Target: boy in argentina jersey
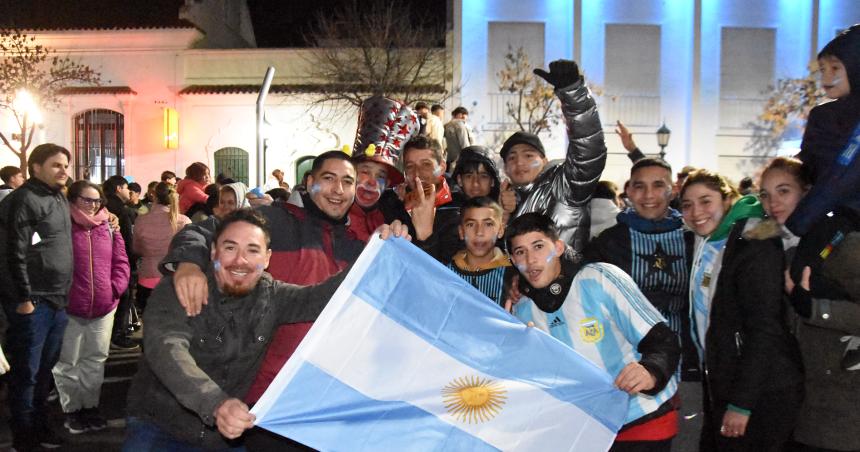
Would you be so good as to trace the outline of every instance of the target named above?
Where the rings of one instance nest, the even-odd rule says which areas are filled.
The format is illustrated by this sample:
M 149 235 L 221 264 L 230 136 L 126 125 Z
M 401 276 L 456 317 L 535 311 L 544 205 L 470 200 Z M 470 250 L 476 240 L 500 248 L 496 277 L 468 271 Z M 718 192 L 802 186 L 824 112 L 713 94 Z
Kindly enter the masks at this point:
M 679 339 L 667 326 L 663 317 L 648 301 L 628 275 L 612 264 L 596 263 L 581 266 L 574 262 L 564 243 L 559 240 L 558 230 L 549 217 L 535 212 L 517 217 L 508 227 L 506 241 L 513 262 L 522 276 L 519 281 L 519 288 L 524 297 L 514 306 L 513 312 L 520 320 L 543 330 L 575 350 L 616 378 L 615 385 L 630 394 L 628 417 L 610 451 L 669 451 L 678 427 L 677 412 L 670 400 L 678 388 L 677 368 L 680 357 Z

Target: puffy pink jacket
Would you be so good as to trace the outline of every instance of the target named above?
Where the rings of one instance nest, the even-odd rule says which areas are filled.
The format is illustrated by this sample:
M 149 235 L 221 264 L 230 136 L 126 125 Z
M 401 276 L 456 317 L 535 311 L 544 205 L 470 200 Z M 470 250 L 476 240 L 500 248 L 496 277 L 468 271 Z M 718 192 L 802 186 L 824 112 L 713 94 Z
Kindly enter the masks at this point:
M 176 190 L 180 197 L 179 204 L 180 213 L 184 214 L 196 203 L 204 203 L 208 200 L 208 196 L 205 192 L 206 184 L 194 180 L 189 178 L 184 178 L 178 183 Z
M 118 232 L 110 233 L 108 223 L 103 223 L 89 230 L 72 221 L 72 238 L 74 265 L 72 286 L 69 293 L 68 314 L 84 318 L 95 318 L 103 316 L 116 308 L 120 296 L 128 286 L 130 274 L 129 260 L 126 254 L 123 238 Z
M 171 240 L 175 233 L 171 227 L 169 219 L 169 207 L 154 202 L 148 214 L 138 216 L 135 222 L 133 251 L 142 258 L 138 270 L 138 274 L 141 279 L 148 278 L 160 278 L 161 274 L 158 269 L 158 264 L 167 254 Z M 177 232 L 192 221 L 186 216 L 179 214 L 177 220 Z

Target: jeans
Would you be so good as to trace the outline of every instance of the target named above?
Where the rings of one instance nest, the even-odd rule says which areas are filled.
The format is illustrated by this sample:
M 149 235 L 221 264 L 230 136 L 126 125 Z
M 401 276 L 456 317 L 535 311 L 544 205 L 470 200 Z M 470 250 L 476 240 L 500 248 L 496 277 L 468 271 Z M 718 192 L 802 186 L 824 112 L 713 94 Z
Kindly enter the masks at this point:
M 25 315 L 16 313 L 14 305 L 6 305 L 6 312 L 9 322 L 7 338 L 8 352 L 11 369 L 9 380 L 9 393 L 13 435 L 29 435 L 37 427 L 45 422 L 45 402 L 51 386 L 52 375 L 51 370 L 58 360 L 65 330 L 68 320 L 65 309 L 56 309 L 46 302 L 39 302 L 38 297 L 33 297 L 37 303 L 33 313 Z
M 122 452 L 158 452 L 162 451 L 183 452 L 203 452 L 203 448 L 176 439 L 168 433 L 163 430 L 153 422 L 143 419 L 137 417 L 129 416 L 126 423 L 126 438 L 122 448 Z M 224 449 L 224 451 L 239 452 L 243 452 L 247 449 L 243 446 Z

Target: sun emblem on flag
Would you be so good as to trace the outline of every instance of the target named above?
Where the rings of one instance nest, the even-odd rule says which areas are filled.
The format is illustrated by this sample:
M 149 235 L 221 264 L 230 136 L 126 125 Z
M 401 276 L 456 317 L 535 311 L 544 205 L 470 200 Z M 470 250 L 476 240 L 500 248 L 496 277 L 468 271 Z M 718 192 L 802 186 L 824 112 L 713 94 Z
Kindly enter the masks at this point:
M 445 405 L 449 413 L 460 421 L 471 424 L 485 422 L 496 416 L 501 410 L 506 400 L 506 391 L 501 383 L 485 378 L 472 376 L 457 378 L 442 389 L 442 394 Z

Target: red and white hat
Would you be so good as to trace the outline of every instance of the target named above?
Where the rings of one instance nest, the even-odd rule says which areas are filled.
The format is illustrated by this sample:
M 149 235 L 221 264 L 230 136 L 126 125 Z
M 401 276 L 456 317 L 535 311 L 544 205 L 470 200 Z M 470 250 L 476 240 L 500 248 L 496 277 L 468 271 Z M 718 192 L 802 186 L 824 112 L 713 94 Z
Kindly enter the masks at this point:
M 404 103 L 377 95 L 367 99 L 361 104 L 355 143 L 353 147 L 352 156 L 355 161 L 370 160 L 387 165 L 389 181 L 392 185 L 402 183 L 405 179 L 397 167 L 402 154 L 403 147 L 408 141 L 419 133 L 419 126 L 417 114 Z

